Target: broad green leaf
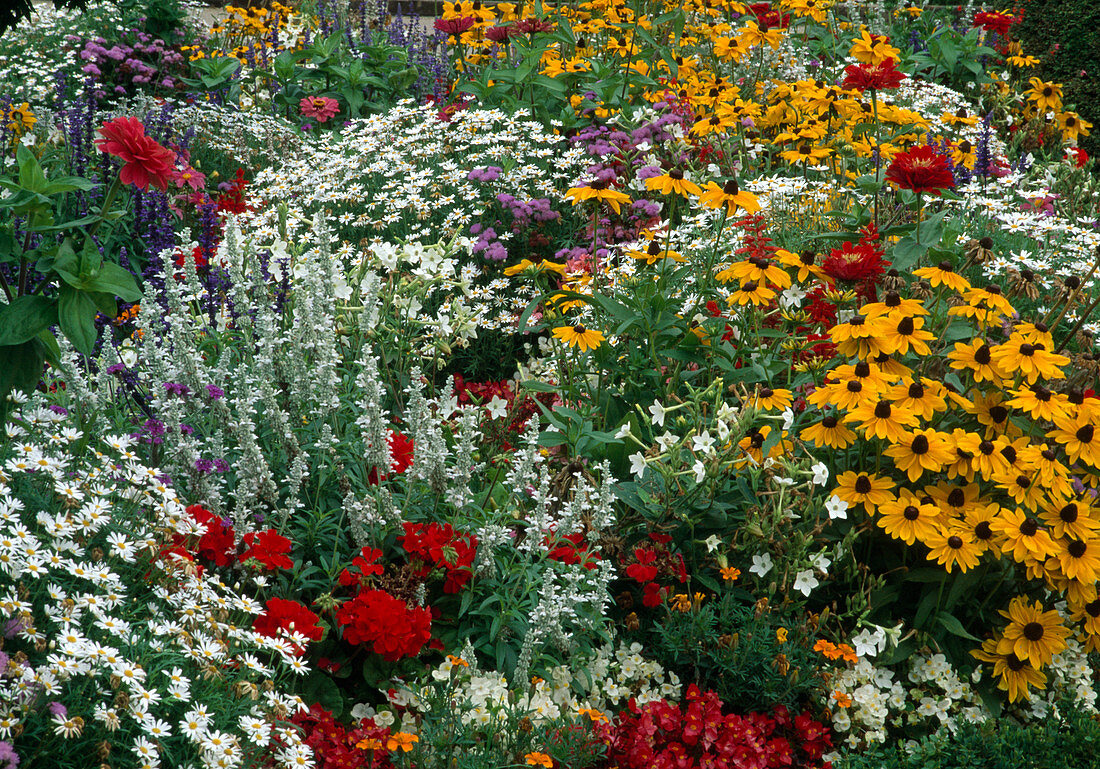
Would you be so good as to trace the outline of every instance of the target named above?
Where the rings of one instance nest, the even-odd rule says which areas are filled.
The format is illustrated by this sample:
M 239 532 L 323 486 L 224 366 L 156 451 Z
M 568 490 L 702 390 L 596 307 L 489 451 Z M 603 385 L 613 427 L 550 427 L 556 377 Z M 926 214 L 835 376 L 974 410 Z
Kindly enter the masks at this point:
M 37 295 L 19 296 L 7 305 L 0 305 L 0 345 L 7 346 L 23 344 L 35 338 L 40 333 L 51 326 L 57 324 L 57 305 L 55 300 Z
M 58 308 L 59 324 L 62 332 L 72 343 L 77 350 L 86 355 L 91 355 L 97 335 L 94 321 L 97 311 L 95 305 L 86 293 L 67 285 L 62 285 Z
M 109 293 L 128 302 L 137 302 L 143 297 L 132 274 L 120 266 L 112 262 L 104 262 L 97 277 L 93 280 L 88 281 L 85 288 L 90 291 Z

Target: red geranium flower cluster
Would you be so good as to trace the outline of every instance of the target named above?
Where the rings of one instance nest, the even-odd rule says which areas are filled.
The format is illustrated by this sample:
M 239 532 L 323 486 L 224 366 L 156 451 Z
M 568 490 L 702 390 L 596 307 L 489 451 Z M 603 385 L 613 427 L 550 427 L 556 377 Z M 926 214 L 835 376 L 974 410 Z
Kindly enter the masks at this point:
M 389 769 L 393 766 L 385 749 L 366 750 L 356 746 L 360 743 L 373 741 L 385 747 L 390 734 L 390 729 L 376 725 L 373 719 L 365 718 L 359 721 L 358 725 L 350 728 L 335 720 L 332 713 L 315 702 L 308 711 L 299 711 L 289 720 L 301 730 L 303 743 L 312 749 L 315 769 Z
M 352 567 L 343 569 L 338 579 L 342 586 L 361 585 L 366 584 L 366 579 L 374 575 L 381 575 L 385 568 L 376 562 L 382 555 L 382 551 L 365 545 L 361 550 L 360 555 L 355 557 L 352 561 Z M 357 573 L 351 570 L 357 568 Z
M 186 508 L 186 512 L 204 529 L 196 541 L 192 538 L 175 535 L 169 551 L 189 560 L 194 560 L 193 555 L 224 568 L 234 562 L 255 561 L 263 570 L 291 569 L 294 563 L 288 556 L 293 546 L 292 541 L 280 535 L 273 529 L 246 534 L 238 547 L 234 529 L 228 521 L 217 517 L 197 503 Z
M 895 60 L 890 57 L 877 64 L 858 64 L 848 66 L 845 70 L 845 78 L 841 86 L 846 89 L 856 89 L 860 91 L 871 90 L 889 90 L 898 88 L 906 77 L 904 73 L 897 70 Z
M 296 654 L 300 656 L 305 652 L 304 639 L 319 641 L 323 635 L 323 629 L 317 625 L 318 616 L 298 602 L 279 598 L 267 599 L 265 611 L 256 617 L 253 623 L 253 630 L 265 636 L 276 638 L 289 638 Z
M 236 548 L 235 533 L 232 526 L 227 520 L 219 519 L 200 505 L 192 505 L 186 508 L 186 512 L 205 529 L 194 548 L 194 552 L 203 559 L 211 561 L 218 566 L 227 566 L 236 559 Z
M 103 124 L 98 130 L 102 138 L 96 139 L 96 146 L 100 151 L 120 158 L 124 164 L 120 172 L 119 181 L 145 191 L 150 184 L 163 191 L 167 191 L 168 185 L 175 171 L 176 154 L 146 135 L 144 125 L 136 117 L 121 117 Z
M 553 393 L 539 393 L 535 397 L 525 394 L 517 395 L 509 380 L 480 382 L 468 381 L 456 373 L 454 377 L 454 394 L 460 406 L 475 403 L 485 406 L 492 402 L 495 397 L 507 402 L 507 413 L 512 416 L 506 427 L 506 432 L 519 434 L 525 428 L 529 419 L 539 411 L 535 398 L 539 398 L 547 407 L 552 403 Z M 507 451 L 511 446 L 505 441 L 502 448 Z
M 239 557 L 242 563 L 252 560 L 258 562 L 263 570 L 293 569 L 293 562 L 288 556 L 292 548 L 292 541 L 278 534 L 273 529 L 259 532 L 251 532 L 245 535 L 241 542 L 245 549 Z
M 444 593 L 458 593 L 472 577 L 472 567 L 478 541 L 475 535 L 456 532 L 450 524 L 419 524 L 405 522 L 403 526 L 404 532 L 399 541 L 416 567 L 416 575 L 424 579 L 439 567 L 445 572 Z
M 640 706 L 631 698 L 628 710 L 620 713 L 613 724 L 606 727 L 609 748 L 608 761 L 622 769 L 683 769 L 687 767 L 708 767 L 712 769 L 765 769 L 827 767 L 821 756 L 831 745 L 831 738 L 825 727 L 805 713 L 792 719 L 785 707 L 776 708 L 770 716 L 754 713 L 743 716 L 723 713 L 723 703 L 714 691 L 701 692 L 694 683 L 687 688 L 684 703 L 674 704 L 662 699 Z
M 886 179 L 895 183 L 898 187 L 920 193 L 928 192 L 938 196 L 943 190 L 955 187 L 953 174 L 946 158 L 930 146 L 923 145 L 912 148 L 895 156 L 886 173 Z
M 643 586 L 643 606 L 654 607 L 660 605 L 664 598 L 665 589 L 656 581 L 661 578 L 677 579 L 683 585 L 687 580 L 686 566 L 682 554 L 672 552 L 666 547 L 671 538 L 666 535 L 650 533 L 649 537 L 655 543 L 651 546 L 634 547 L 633 560 L 624 570 L 626 575 Z
M 545 543 L 548 549 L 547 558 L 571 565 L 579 564 L 583 565 L 585 569 L 590 570 L 597 568 L 596 562 L 601 558 L 599 553 L 589 551 L 583 532 L 576 532 L 566 535 L 556 536 L 552 534 L 545 537 Z
M 393 474 L 402 474 L 411 466 L 414 456 L 414 444 L 412 440 L 403 434 L 391 430 L 389 434 L 389 445 L 391 457 L 391 463 L 390 467 Z M 389 473 L 382 474 L 380 479 L 376 468 L 372 468 L 368 476 L 368 481 L 372 486 L 389 477 Z
M 393 662 L 405 657 L 415 657 L 430 639 L 431 631 L 431 612 L 428 608 L 414 607 L 382 590 L 366 589 L 360 591 L 354 598 L 341 604 L 336 613 L 337 624 L 342 628 L 344 640 L 351 644 L 369 646 L 385 660 Z

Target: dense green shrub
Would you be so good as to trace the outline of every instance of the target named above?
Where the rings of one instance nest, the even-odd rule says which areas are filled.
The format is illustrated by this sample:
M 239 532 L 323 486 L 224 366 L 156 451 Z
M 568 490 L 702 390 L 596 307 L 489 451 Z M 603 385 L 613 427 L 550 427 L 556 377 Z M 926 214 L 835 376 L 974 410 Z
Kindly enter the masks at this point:
M 1057 716 L 1052 713 L 1045 719 L 1022 724 L 1008 717 L 993 719 L 981 724 L 961 724 L 954 736 L 944 732 L 938 736 L 922 739 L 911 751 L 896 743 L 846 755 L 834 763 L 836 769 L 1004 769 L 1093 769 L 1100 766 L 1100 721 L 1069 703 L 1063 703 Z

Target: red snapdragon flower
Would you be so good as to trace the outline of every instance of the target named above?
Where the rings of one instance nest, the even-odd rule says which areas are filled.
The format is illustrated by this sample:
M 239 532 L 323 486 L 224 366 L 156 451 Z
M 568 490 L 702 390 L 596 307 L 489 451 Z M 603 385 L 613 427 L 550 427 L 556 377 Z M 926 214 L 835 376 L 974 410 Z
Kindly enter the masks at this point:
M 274 638 L 280 638 L 289 633 L 295 633 L 314 641 L 319 641 L 323 635 L 323 628 L 317 625 L 318 616 L 298 602 L 280 598 L 270 598 L 265 605 L 265 611 L 256 617 L 253 623 L 253 631 Z M 299 657 L 306 651 L 300 644 L 293 644 L 294 651 Z
M 369 589 L 360 591 L 354 598 L 341 604 L 336 613 L 337 624 L 342 628 L 344 640 L 351 644 L 369 646 L 385 660 L 393 662 L 405 657 L 415 657 L 430 639 L 431 627 L 431 612 L 428 608 L 414 607 L 382 590 Z
M 897 70 L 895 61 L 890 57 L 877 64 L 858 64 L 848 66 L 845 70 L 845 78 L 842 84 L 844 89 L 872 90 L 889 90 L 898 88 L 906 77 L 904 73 Z
M 242 542 L 245 548 L 238 559 L 243 563 L 249 560 L 258 561 L 265 570 L 289 569 L 293 568 L 293 561 L 286 555 L 292 550 L 292 541 L 278 534 L 274 529 L 257 532 L 250 532 L 243 537 Z
M 927 192 L 938 196 L 944 189 L 951 189 L 955 186 L 953 175 L 945 157 L 936 152 L 934 148 L 925 145 L 914 147 L 895 156 L 886 173 L 886 179 L 895 183 L 898 187 L 918 193 Z
M 120 158 L 124 164 L 119 177 L 121 183 L 132 185 L 144 191 L 150 184 L 165 192 L 175 172 L 176 154 L 146 135 L 144 126 L 136 117 L 121 117 L 103 124 L 98 130 L 102 137 L 96 140 L 96 146 L 100 151 Z

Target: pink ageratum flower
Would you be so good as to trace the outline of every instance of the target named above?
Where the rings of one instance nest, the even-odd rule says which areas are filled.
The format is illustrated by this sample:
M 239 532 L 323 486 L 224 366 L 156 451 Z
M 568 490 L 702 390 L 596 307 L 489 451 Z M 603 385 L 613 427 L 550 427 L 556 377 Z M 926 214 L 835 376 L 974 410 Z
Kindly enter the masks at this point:
M 120 158 L 124 164 L 119 177 L 121 182 L 145 190 L 150 184 L 165 192 L 175 172 L 176 154 L 146 135 L 144 125 L 135 117 L 122 117 L 105 123 L 98 130 L 102 137 L 96 140 L 97 149 Z
M 324 123 L 339 112 L 339 106 L 337 100 L 327 97 L 317 96 L 303 98 L 300 102 L 300 109 L 303 116 L 316 119 L 318 123 Z

